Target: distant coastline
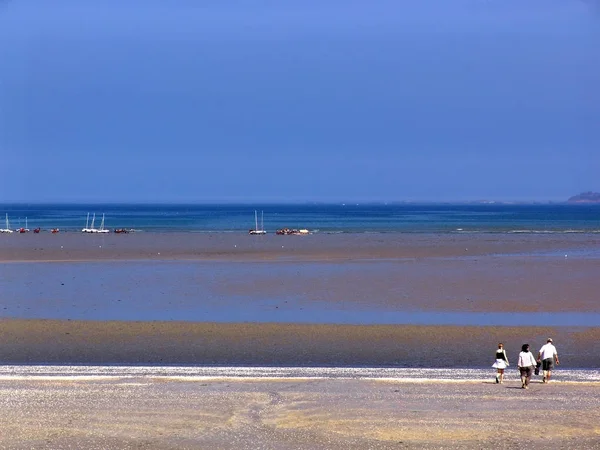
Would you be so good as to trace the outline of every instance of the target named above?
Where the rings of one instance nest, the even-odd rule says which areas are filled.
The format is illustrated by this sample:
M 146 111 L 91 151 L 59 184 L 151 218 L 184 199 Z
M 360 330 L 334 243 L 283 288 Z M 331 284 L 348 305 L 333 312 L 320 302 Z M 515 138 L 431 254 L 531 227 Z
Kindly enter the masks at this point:
M 600 193 L 589 191 L 570 197 L 567 201 L 567 203 L 576 204 L 586 203 L 587 204 L 600 204 Z

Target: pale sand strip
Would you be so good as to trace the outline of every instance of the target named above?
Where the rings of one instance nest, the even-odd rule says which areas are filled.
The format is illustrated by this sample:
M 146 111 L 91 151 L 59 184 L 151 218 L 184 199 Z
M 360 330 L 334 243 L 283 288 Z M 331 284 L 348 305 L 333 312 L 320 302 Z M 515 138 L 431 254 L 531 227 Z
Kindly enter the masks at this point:
M 579 329 L 532 327 L 392 326 L 325 325 L 291 324 L 158 322 L 113 322 L 0 319 L 0 363 L 8 364 L 69 363 L 102 364 L 159 364 L 296 366 L 378 366 L 382 365 L 424 367 L 490 367 L 498 341 L 504 342 L 514 368 L 521 344 L 528 341 L 535 349 L 545 342 L 546 336 L 552 336 L 560 352 L 562 365 L 566 368 L 600 368 L 600 328 Z
M 515 381 L 501 385 L 489 383 L 408 383 L 395 381 L 343 380 L 275 380 L 167 381 L 159 379 L 118 379 L 89 381 L 41 380 L 0 380 L 0 449 L 70 448 L 225 449 L 363 449 L 432 448 L 438 449 L 525 448 L 563 449 L 598 448 L 600 441 L 600 389 L 595 385 L 558 383 L 546 385 L 534 382 L 529 390 L 522 390 Z
M 348 379 L 373 380 L 396 383 L 479 383 L 493 380 L 496 373 L 488 368 L 428 368 L 384 367 L 297 367 L 253 366 L 214 366 L 188 365 L 184 366 L 146 365 L 45 365 L 0 365 L 0 380 L 37 380 L 58 381 L 118 380 L 133 379 L 140 381 L 149 380 L 217 381 L 232 380 L 250 382 L 281 381 L 303 381 L 323 379 Z M 587 384 L 600 386 L 600 369 L 566 369 L 554 370 L 553 383 Z M 504 380 L 508 382 L 519 380 L 519 371 L 506 371 Z M 533 376 L 533 382 L 541 380 L 541 376 Z

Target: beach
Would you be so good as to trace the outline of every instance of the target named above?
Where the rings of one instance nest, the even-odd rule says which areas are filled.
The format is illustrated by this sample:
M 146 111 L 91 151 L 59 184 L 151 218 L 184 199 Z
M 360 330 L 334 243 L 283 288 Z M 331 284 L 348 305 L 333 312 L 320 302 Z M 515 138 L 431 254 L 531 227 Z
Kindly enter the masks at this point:
M 522 235 L 516 234 L 329 234 L 302 236 L 250 236 L 231 233 L 139 233 L 101 236 L 63 233 L 3 237 L 0 241 L 0 362 L 19 371 L 0 377 L 3 403 L 0 444 L 1 448 L 293 448 L 511 448 L 517 445 L 550 448 L 593 448 L 599 444 L 598 371 L 600 367 L 600 327 L 596 292 L 600 292 L 600 262 L 596 250 L 600 236 L 587 234 Z M 535 379 L 529 391 L 520 391 L 515 364 L 521 344 L 530 343 L 535 351 L 552 335 L 562 361 L 548 387 Z M 162 374 L 105 374 L 90 367 L 165 367 L 165 373 L 184 366 L 185 377 Z M 498 342 L 504 342 L 511 363 L 505 385 L 494 385 L 493 353 Z M 243 367 L 288 368 L 271 377 L 231 376 Z M 35 369 L 49 365 L 81 367 L 82 373 L 36 375 Z M 352 376 L 302 374 L 311 368 L 360 370 Z M 424 370 L 415 378 L 387 374 L 386 370 Z M 193 375 L 211 367 L 221 370 L 217 375 Z M 535 426 L 548 423 L 553 433 L 544 435 Z
M 479 381 L 464 381 L 282 378 L 278 379 L 228 378 L 193 379 L 160 377 L 151 378 L 111 377 L 92 379 L 17 378 L 0 380 L 0 446 L 7 449 L 44 448 L 192 449 L 203 448 L 236 449 L 400 449 L 404 448 L 433 449 L 526 448 L 566 449 L 597 448 L 600 444 L 600 391 L 598 383 L 533 383 L 529 390 L 521 390 L 516 380 L 500 385 Z
M 600 449 L 600 88 L 600 0 L 562 1 L 254 1 L 0 1 L 0 450 L 191 450 Z M 539 373 L 521 382 L 519 361 Z

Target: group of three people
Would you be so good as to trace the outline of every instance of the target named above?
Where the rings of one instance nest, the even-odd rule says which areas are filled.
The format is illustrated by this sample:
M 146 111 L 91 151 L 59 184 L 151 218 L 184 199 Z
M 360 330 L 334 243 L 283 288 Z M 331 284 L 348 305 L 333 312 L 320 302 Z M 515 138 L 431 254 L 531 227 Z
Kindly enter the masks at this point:
M 557 350 L 553 344 L 552 338 L 548 338 L 546 343 L 539 351 L 536 359 L 531 352 L 529 344 L 523 344 L 519 357 L 517 366 L 520 372 L 521 380 L 523 389 L 528 389 L 530 379 L 535 369 L 541 364 L 543 372 L 543 383 L 549 382 L 554 364 L 559 365 Z M 509 364 L 505 349 L 503 343 L 499 343 L 495 354 L 496 360 L 492 367 L 497 368 L 496 383 L 503 383 L 504 371 Z

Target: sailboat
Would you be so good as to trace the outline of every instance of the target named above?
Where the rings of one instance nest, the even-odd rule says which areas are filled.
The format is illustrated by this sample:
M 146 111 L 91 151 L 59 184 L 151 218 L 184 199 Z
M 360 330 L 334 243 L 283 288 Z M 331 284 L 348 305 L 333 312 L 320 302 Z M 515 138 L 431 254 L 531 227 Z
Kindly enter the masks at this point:
M 264 213 L 265 212 L 261 211 L 261 226 L 259 229 L 258 224 L 258 219 L 257 212 L 255 209 L 255 228 L 249 230 L 249 234 L 254 235 L 263 235 L 267 233 L 264 229 Z
M 12 231 L 9 226 L 8 214 L 6 214 L 5 219 L 5 224 L 6 224 L 4 229 L 0 229 L 0 233 L 13 233 L 13 229 Z
M 89 211 L 87 214 L 86 220 L 86 224 L 84 228 L 81 231 L 85 233 L 90 233 L 91 231 L 91 229 L 89 227 Z
M 99 229 L 97 230 L 95 230 L 95 232 L 100 233 L 109 233 L 109 230 L 104 228 L 105 215 L 103 212 L 101 224 Z
M 95 232 L 99 231 L 94 228 L 95 217 L 95 213 L 94 213 L 92 218 L 91 227 L 88 228 L 89 214 L 88 212 L 86 220 L 86 226 L 83 230 L 82 228 L 82 232 L 87 233 L 97 233 Z

